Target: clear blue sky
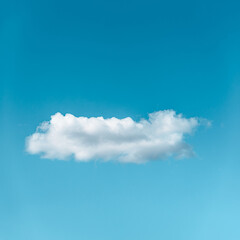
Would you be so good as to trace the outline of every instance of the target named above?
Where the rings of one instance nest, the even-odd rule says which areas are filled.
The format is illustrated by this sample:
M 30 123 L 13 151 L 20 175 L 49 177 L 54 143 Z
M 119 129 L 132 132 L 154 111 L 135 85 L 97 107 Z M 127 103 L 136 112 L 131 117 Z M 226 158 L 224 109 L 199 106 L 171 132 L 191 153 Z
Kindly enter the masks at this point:
M 240 18 L 238 1 L 172 1 L 76 1 L 30 0 L 14 1 L 1 1 L 0 14 L 0 145 L 0 240 L 96 240 L 150 239 L 179 240 L 240 240 L 240 145 Z M 27 154 L 25 150 L 25 138 L 34 132 L 37 125 L 57 112 L 73 114 L 77 116 L 131 117 L 135 119 L 146 117 L 148 113 L 166 109 L 173 109 L 187 117 L 203 117 L 212 121 L 212 128 L 201 128 L 188 140 L 198 155 L 193 159 L 155 161 L 144 164 L 123 164 L 112 162 L 105 163 L 97 162 L 80 163 L 73 161 L 54 161 Z

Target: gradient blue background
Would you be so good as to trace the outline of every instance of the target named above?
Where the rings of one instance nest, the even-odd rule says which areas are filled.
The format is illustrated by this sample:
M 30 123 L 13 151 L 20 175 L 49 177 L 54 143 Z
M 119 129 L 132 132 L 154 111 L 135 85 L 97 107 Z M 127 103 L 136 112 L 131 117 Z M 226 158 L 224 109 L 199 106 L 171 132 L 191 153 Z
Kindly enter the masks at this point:
M 240 126 L 240 3 L 236 1 L 174 1 L 71 1 L 38 0 L 34 1 L 11 1 L 1 1 L 0 10 L 0 145 L 0 240 L 91 240 L 95 239 L 110 240 L 136 239 L 167 240 L 240 240 Z M 71 113 L 77 116 L 131 117 L 137 120 L 151 112 L 166 109 L 173 109 L 187 117 L 197 116 L 212 120 L 212 128 L 200 128 L 195 135 L 188 138 L 198 156 L 192 159 L 156 161 L 141 165 L 97 162 L 79 163 L 72 161 L 53 161 L 29 155 L 25 151 L 25 137 L 33 133 L 37 125 L 59 111 L 64 114 Z

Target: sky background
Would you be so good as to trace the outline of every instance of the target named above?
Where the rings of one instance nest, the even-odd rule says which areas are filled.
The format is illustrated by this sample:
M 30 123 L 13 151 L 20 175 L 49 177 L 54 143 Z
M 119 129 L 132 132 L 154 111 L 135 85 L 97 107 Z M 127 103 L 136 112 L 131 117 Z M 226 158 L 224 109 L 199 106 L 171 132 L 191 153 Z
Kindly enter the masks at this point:
M 65 1 L 13 1 L 0 2 L 0 147 L 0 240 L 7 240 L 85 240 L 101 239 L 106 240 L 139 239 L 189 240 L 240 239 L 240 222 L 240 136 L 240 18 L 238 1 L 133 1 Z M 34 132 L 39 123 L 50 118 L 55 112 L 70 113 L 76 116 L 131 117 L 136 121 L 153 111 L 172 109 L 186 117 L 202 117 L 212 121 L 212 128 L 201 127 L 193 136 L 188 137 L 188 142 L 192 145 L 197 156 L 191 159 L 155 161 L 144 164 L 124 164 L 113 162 L 104 163 L 98 162 L 79 163 L 74 161 L 54 161 L 27 154 L 25 150 L 25 138 Z

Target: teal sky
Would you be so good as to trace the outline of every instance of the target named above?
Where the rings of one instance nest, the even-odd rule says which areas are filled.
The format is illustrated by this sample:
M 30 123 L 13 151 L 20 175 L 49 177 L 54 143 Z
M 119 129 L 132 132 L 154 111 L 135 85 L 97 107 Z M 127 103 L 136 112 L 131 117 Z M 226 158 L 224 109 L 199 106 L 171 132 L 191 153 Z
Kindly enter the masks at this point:
M 41 1 L 1 1 L 0 14 L 0 145 L 0 240 L 96 240 L 148 239 L 155 240 L 211 240 L 240 239 L 240 145 L 240 17 L 239 13 L 240 5 L 237 1 L 133 1 Z M 146 118 L 148 113 L 171 108 L 187 117 L 199 117 L 211 120 L 211 128 L 199 127 L 195 133 L 187 137 L 187 141 L 194 149 L 196 157 L 177 160 L 172 158 L 140 164 L 123 164 L 112 161 L 104 163 L 99 161 L 83 162 L 42 159 L 39 155 L 29 155 L 25 149 L 25 138 L 35 132 L 37 126 L 57 112 L 89 117 L 131 117 L 135 120 Z

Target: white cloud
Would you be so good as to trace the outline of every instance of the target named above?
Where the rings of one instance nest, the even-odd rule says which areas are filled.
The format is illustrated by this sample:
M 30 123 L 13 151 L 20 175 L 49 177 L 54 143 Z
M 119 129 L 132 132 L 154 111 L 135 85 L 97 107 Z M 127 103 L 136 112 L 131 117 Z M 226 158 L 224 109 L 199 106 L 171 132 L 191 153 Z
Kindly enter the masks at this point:
M 149 114 L 149 119 L 142 119 L 137 122 L 129 117 L 122 119 L 114 118 L 105 119 L 102 117 L 76 117 L 70 114 L 63 115 L 59 112 L 51 116 L 51 120 L 40 124 L 35 133 L 28 137 L 26 143 L 27 151 L 32 154 L 41 154 L 43 158 L 56 159 L 68 159 L 72 157 L 78 161 L 103 160 L 116 160 L 122 162 L 129 162 L 140 163 L 152 160 L 165 158 L 171 156 L 179 158 L 191 156 L 193 153 L 190 146 L 184 142 L 184 135 L 191 134 L 200 123 L 199 118 L 184 118 L 181 114 L 177 114 L 172 110 L 165 110 L 156 112 Z

